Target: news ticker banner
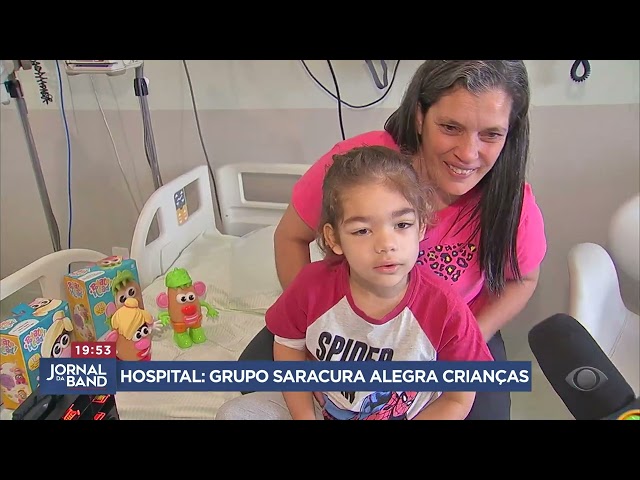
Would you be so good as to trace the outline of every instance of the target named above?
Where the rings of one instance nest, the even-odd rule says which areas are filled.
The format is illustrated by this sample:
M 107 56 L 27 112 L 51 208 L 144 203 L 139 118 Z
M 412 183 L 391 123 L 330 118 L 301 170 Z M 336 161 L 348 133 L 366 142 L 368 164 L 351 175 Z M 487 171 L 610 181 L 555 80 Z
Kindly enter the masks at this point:
M 44 394 L 112 394 L 129 391 L 143 392 L 148 391 L 164 392 L 179 391 L 191 392 L 206 391 L 440 391 L 531 391 L 531 362 L 519 361 L 497 362 L 395 362 L 327 362 L 311 361 L 289 362 L 259 361 L 120 361 L 115 359 L 41 358 L 40 369 L 40 391 Z

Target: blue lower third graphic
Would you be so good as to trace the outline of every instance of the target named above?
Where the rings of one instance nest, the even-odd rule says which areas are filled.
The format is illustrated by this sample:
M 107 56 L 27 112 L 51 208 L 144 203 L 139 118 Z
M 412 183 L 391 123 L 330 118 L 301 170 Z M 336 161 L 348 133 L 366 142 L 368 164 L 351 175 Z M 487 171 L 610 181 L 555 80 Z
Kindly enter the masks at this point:
M 112 359 L 46 359 L 42 358 L 40 380 L 42 393 L 51 394 L 83 393 L 90 394 L 113 394 L 126 391 L 183 391 L 187 392 L 210 391 L 365 391 L 531 391 L 531 362 L 518 361 L 498 362 L 419 362 L 399 361 L 377 362 L 317 362 L 313 361 L 291 362 L 256 361 L 163 361 L 129 362 Z
M 40 393 L 45 394 L 88 394 L 92 395 L 107 394 L 115 394 L 117 383 L 117 360 L 113 359 L 41 358 L 39 370 Z

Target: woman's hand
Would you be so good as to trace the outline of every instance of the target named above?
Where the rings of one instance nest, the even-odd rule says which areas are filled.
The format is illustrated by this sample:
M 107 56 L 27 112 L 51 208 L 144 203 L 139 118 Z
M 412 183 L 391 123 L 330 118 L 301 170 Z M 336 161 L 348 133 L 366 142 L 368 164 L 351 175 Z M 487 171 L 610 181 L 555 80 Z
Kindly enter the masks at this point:
M 475 315 L 481 331 L 486 342 L 488 342 L 493 336 L 498 331 L 522 311 L 532 296 L 537 286 L 539 275 L 539 268 L 522 278 L 524 279 L 520 282 L 513 280 L 506 283 L 504 290 L 500 296 L 496 296 L 485 292 L 482 294 L 487 296 L 486 302 Z

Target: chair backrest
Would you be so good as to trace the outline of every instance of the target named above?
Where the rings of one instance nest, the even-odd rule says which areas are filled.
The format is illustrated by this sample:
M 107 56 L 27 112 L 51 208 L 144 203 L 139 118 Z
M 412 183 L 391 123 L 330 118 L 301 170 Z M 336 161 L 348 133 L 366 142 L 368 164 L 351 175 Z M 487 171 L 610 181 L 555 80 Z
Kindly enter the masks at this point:
M 611 355 L 615 349 L 620 333 L 624 327 L 627 314 L 627 309 L 621 296 L 618 279 L 615 266 L 610 256 L 602 246 L 594 243 L 582 243 L 572 247 L 568 254 L 568 267 L 570 279 L 569 300 L 569 314 L 580 322 L 600 345 L 607 355 Z
M 610 253 L 618 269 L 623 271 L 630 277 L 636 281 L 640 281 L 640 193 L 622 204 L 615 213 L 610 223 L 609 232 L 609 247 Z

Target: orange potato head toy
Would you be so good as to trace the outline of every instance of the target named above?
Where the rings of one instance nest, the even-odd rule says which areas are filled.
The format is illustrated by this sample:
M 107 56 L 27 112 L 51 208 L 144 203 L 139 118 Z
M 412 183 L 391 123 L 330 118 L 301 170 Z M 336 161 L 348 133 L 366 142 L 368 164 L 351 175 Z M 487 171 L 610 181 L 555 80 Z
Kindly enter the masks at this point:
M 174 341 L 181 348 L 188 348 L 195 344 L 206 342 L 206 336 L 202 324 L 203 316 L 201 310 L 203 306 L 206 308 L 208 317 L 216 317 L 218 313 L 214 308 L 202 299 L 206 292 L 206 285 L 202 281 L 193 282 L 186 269 L 182 268 L 176 268 L 166 274 L 165 281 L 167 292 L 159 294 L 156 299 L 157 306 L 168 311 L 157 315 L 163 327 L 171 323 L 174 333 Z

